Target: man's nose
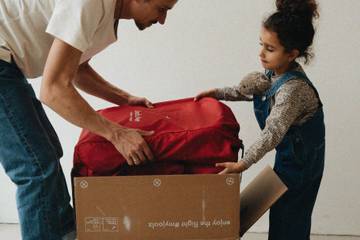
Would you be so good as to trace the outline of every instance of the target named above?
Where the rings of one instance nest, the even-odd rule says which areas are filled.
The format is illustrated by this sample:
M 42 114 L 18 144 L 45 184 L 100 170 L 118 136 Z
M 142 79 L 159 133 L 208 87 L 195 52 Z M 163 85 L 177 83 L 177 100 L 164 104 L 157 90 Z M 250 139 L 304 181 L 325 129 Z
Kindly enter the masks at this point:
M 264 54 L 264 50 L 265 49 L 261 48 L 259 54 L 260 57 L 264 57 L 265 55 Z
M 161 25 L 165 24 L 166 19 L 167 15 L 167 13 L 165 13 L 161 15 L 160 16 L 158 20 L 158 21 Z

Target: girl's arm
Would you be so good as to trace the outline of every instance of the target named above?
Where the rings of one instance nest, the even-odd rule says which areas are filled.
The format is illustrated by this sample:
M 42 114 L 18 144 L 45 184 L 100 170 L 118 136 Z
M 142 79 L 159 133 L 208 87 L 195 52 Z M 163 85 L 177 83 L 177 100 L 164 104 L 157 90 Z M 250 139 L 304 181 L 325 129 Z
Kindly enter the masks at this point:
M 233 87 L 227 87 L 220 89 L 215 89 L 215 95 L 219 100 L 232 101 L 252 101 L 253 94 L 263 94 L 271 85 L 271 81 L 267 79 L 264 73 L 260 72 L 251 72 L 242 78 L 242 79 L 238 85 Z M 266 81 L 263 80 L 266 79 Z
M 268 152 L 274 149 L 282 140 L 288 131 L 288 130 L 294 123 L 298 122 L 307 111 L 308 108 L 313 108 L 313 106 L 308 106 L 309 104 L 309 95 L 314 95 L 314 91 L 302 80 L 292 80 L 283 85 L 279 90 L 275 97 L 275 103 L 266 121 L 266 125 L 257 141 L 254 142 L 246 152 L 243 159 L 241 161 L 248 167 L 257 162 Z
M 239 173 L 245 170 L 258 161 L 268 152 L 272 150 L 281 142 L 291 125 L 301 123 L 314 113 L 314 109 L 316 109 L 318 104 L 318 100 L 315 93 L 311 87 L 301 80 L 292 80 L 281 87 L 275 97 L 275 103 L 266 121 L 266 125 L 257 141 L 246 151 L 244 158 L 237 163 L 230 162 L 217 164 L 217 166 L 226 168 L 219 174 L 234 173 Z
M 244 95 L 240 93 L 240 85 L 236 85 L 238 86 L 220 88 L 216 88 L 214 94 L 216 99 L 220 100 L 229 101 L 252 101 L 252 98 Z
M 214 98 L 218 100 L 231 101 L 252 101 L 252 95 L 255 93 L 250 93 L 252 90 L 249 91 L 248 89 L 244 90 L 245 89 L 241 86 L 245 84 L 246 81 L 246 85 L 255 85 L 250 87 L 250 89 L 254 89 L 256 84 L 256 83 L 260 82 L 260 79 L 264 77 L 264 74 L 260 72 L 253 72 L 249 74 L 248 74 L 243 78 L 242 79 L 238 85 L 232 87 L 216 88 L 204 91 L 196 95 L 195 100 L 198 100 L 204 97 L 210 97 Z M 245 95 L 248 94 L 250 95 Z

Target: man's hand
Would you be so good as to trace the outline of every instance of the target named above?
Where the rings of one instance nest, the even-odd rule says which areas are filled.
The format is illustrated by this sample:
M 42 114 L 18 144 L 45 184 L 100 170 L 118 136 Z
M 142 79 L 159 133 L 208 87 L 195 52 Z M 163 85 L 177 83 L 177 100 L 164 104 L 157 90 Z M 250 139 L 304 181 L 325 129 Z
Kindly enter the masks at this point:
M 128 99 L 128 105 L 136 105 L 145 106 L 149 108 L 153 108 L 154 107 L 152 103 L 147 99 L 143 97 L 130 96 Z
M 109 139 L 115 147 L 123 156 L 127 162 L 130 166 L 142 164 L 149 160 L 153 160 L 153 155 L 148 145 L 142 136 L 149 136 L 153 134 L 153 131 L 144 131 L 136 129 L 120 128 L 112 132 L 112 137 Z
M 200 99 L 205 97 L 209 97 L 217 99 L 216 94 L 216 89 L 209 89 L 211 90 L 204 91 L 200 93 L 195 96 L 194 101 L 196 101 L 200 100 Z
M 247 168 L 244 162 L 242 161 L 240 161 L 236 163 L 234 162 L 230 162 L 218 163 L 217 162 L 216 167 L 224 167 L 225 169 L 218 174 L 220 174 L 240 173 L 246 170 Z

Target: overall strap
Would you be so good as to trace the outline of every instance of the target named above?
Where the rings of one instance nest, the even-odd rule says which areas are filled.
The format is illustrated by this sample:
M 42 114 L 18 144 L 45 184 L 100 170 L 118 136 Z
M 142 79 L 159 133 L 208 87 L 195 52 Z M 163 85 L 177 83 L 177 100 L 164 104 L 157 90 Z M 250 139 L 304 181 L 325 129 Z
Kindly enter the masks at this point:
M 317 90 L 309 79 L 306 75 L 305 73 L 298 71 L 290 71 L 285 73 L 284 74 L 284 75 L 273 84 L 270 89 L 265 92 L 266 99 L 268 99 L 274 96 L 279 88 L 285 83 L 290 80 L 297 78 L 298 79 L 303 79 L 310 87 L 314 89 L 316 96 L 319 100 L 320 104 L 320 107 L 322 107 L 322 103 L 321 101 Z M 268 78 L 271 79 L 273 72 L 272 70 L 266 70 L 265 73 Z
M 270 98 L 275 95 L 275 94 L 280 87 L 285 83 L 290 80 L 297 78 L 299 78 L 303 79 L 312 86 L 312 84 L 305 74 L 301 72 L 297 71 L 291 71 L 284 73 L 271 87 L 271 88 L 266 91 L 265 94 L 266 98 Z M 272 73 L 272 71 L 268 71 L 270 72 L 268 73 L 270 78 L 268 79 L 271 79 Z

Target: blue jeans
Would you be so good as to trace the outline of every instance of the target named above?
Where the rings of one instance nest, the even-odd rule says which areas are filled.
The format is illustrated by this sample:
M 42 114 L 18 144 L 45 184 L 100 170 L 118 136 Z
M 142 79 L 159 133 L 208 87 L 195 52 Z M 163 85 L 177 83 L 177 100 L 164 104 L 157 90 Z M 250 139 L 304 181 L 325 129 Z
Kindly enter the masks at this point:
M 70 198 L 62 169 L 59 160 L 62 156 L 62 149 L 59 140 L 40 103 L 37 99 L 32 88 L 16 65 L 5 62 L 0 60 L 0 161 L 10 179 L 17 187 L 16 199 L 23 240 L 58 240 L 68 233 L 75 230 L 74 212 L 70 204 Z

